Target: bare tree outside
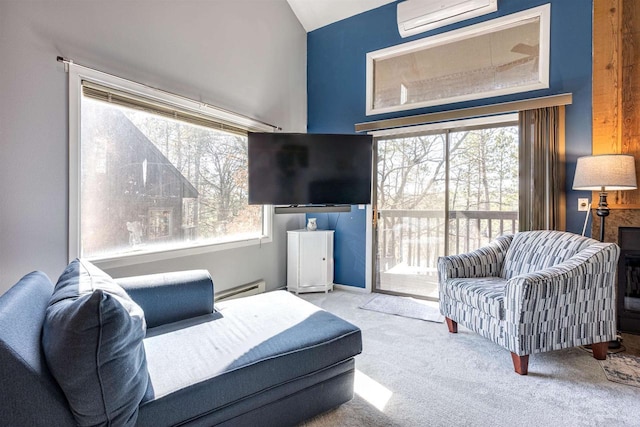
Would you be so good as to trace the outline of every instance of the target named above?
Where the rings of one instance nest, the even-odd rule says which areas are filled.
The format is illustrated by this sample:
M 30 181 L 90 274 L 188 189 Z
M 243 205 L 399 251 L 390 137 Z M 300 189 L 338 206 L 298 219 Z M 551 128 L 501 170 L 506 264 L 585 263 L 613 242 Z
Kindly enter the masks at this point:
M 160 116 L 147 112 L 124 108 L 86 98 L 83 102 L 82 142 L 82 208 L 81 231 L 84 256 L 114 253 L 122 253 L 190 244 L 202 244 L 254 237 L 262 233 L 262 207 L 248 205 L 247 153 L 247 136 L 196 125 Z M 118 185 L 124 170 L 127 174 L 126 185 Z M 97 168 L 100 163 L 108 167 Z
M 379 289 L 437 298 L 437 257 L 447 254 L 465 252 L 480 247 L 501 234 L 517 230 L 518 182 L 518 131 L 516 126 L 499 126 L 480 129 L 416 135 L 378 140 L 377 185 L 377 285 Z

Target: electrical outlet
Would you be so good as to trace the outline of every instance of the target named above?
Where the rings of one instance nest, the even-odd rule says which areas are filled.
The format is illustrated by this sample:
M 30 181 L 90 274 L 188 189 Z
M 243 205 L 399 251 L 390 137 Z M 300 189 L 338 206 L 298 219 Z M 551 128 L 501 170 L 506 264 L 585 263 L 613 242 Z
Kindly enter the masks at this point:
M 589 202 L 587 201 L 590 199 L 586 198 L 578 198 L 578 211 L 587 211 Z

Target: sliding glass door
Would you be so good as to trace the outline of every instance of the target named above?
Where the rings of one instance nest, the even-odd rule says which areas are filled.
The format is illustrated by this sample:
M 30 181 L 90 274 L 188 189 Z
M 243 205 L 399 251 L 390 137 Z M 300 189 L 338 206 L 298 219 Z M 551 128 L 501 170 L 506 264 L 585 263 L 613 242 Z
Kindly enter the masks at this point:
M 489 123 L 465 122 L 465 126 L 450 127 L 413 133 L 401 133 L 376 137 L 377 172 L 374 231 L 374 291 L 406 295 L 430 299 L 438 299 L 437 260 L 441 255 L 466 252 L 482 246 L 501 234 L 517 231 L 518 211 L 518 129 L 511 115 Z
M 376 290 L 393 292 L 437 298 L 437 276 L 436 268 L 437 258 L 445 253 L 446 209 L 446 151 L 447 135 L 442 133 L 429 133 L 377 140 L 377 182 L 376 207 L 377 214 L 376 229 Z

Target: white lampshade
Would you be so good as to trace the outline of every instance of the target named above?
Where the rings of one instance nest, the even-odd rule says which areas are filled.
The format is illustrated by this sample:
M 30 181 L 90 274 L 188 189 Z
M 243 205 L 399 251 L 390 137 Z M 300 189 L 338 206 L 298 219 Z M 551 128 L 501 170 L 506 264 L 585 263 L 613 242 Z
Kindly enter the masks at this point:
M 612 154 L 588 156 L 578 158 L 575 173 L 573 187 L 574 190 L 609 191 L 626 190 L 632 190 L 637 188 L 635 166 L 635 160 L 632 155 Z

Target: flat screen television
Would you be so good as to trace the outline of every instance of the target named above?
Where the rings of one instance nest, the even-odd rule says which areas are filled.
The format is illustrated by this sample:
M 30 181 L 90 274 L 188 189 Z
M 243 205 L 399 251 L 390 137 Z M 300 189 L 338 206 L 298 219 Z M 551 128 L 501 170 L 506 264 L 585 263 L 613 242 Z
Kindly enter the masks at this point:
M 367 204 L 371 203 L 372 161 L 372 135 L 338 134 L 265 133 L 248 133 L 248 193 L 249 204 L 266 204 L 295 206 L 304 205 L 344 205 Z

